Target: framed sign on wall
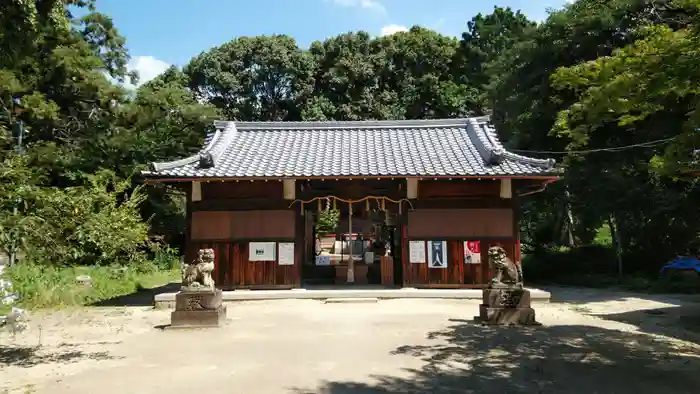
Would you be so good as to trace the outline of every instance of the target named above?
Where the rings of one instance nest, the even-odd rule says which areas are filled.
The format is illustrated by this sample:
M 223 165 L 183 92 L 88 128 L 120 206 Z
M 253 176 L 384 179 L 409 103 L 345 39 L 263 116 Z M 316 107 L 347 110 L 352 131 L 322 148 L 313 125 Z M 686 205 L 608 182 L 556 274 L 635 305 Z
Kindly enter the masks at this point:
M 426 263 L 427 261 L 425 252 L 425 248 L 426 242 L 424 241 L 409 241 L 409 263 Z
M 249 261 L 276 261 L 276 242 L 249 242 Z
M 464 241 L 465 260 L 465 264 L 481 264 L 481 248 L 480 241 Z
M 434 268 L 445 269 L 448 267 L 447 250 L 447 241 L 429 241 L 428 260 L 428 264 L 429 268 Z
M 294 242 L 280 242 L 278 245 L 278 265 L 294 265 Z

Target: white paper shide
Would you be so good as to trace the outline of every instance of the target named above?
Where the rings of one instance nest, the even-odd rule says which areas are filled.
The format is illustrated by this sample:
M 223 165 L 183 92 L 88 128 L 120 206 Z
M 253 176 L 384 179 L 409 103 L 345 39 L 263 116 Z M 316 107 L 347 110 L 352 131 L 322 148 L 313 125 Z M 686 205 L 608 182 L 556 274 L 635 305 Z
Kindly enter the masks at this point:
M 249 261 L 276 261 L 276 242 L 249 242 Z

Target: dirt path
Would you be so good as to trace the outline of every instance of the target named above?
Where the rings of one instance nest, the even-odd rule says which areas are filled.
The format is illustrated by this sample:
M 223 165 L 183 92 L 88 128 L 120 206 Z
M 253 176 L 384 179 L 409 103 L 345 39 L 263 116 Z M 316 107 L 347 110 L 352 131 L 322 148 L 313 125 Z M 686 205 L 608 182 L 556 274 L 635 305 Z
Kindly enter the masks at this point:
M 34 315 L 32 330 L 13 341 L 4 333 L 0 338 L 4 346 L 0 352 L 0 392 L 17 393 L 187 393 L 197 391 L 212 393 L 356 393 L 627 393 L 651 392 L 696 393 L 700 384 L 700 325 L 687 325 L 700 316 L 700 304 L 693 299 L 647 299 L 620 293 L 594 295 L 583 290 L 557 290 L 563 302 L 535 306 L 543 328 L 487 328 L 469 322 L 478 309 L 477 302 L 453 300 L 388 300 L 373 304 L 326 304 L 309 300 L 265 301 L 230 304 L 227 326 L 209 331 L 162 331 L 153 327 L 169 322 L 169 312 L 141 307 L 127 308 L 101 308 Z

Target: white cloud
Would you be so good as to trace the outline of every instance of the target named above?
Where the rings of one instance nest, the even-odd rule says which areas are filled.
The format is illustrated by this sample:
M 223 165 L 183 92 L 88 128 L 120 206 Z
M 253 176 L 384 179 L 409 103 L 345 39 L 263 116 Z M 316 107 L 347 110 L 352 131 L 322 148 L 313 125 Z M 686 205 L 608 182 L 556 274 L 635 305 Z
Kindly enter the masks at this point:
M 152 56 L 134 56 L 129 62 L 127 66 L 129 71 L 137 71 L 139 75 L 139 80 L 136 87 L 153 79 L 162 73 L 171 65 Z M 127 83 L 124 87 L 134 87 L 132 83 Z
M 350 7 L 356 7 L 373 11 L 382 13 L 386 13 L 386 9 L 382 3 L 378 0 L 332 0 L 333 3 L 341 6 Z
M 390 24 L 381 28 L 380 33 L 381 36 L 391 35 L 400 32 L 405 32 L 409 30 L 406 26 L 394 24 Z

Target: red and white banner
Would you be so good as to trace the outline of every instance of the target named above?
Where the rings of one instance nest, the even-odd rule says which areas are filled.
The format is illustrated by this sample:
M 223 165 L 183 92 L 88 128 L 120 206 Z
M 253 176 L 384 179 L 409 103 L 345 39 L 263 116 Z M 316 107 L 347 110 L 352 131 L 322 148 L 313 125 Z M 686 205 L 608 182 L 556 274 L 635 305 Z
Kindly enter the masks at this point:
M 481 258 L 480 241 L 464 241 L 465 259 L 465 264 L 481 264 Z

